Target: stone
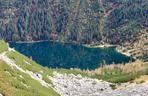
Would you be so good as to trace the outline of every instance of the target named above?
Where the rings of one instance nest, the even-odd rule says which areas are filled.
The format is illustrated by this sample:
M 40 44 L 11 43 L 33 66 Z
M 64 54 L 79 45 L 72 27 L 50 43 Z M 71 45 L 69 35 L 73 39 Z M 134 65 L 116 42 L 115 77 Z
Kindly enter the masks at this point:
M 111 83 L 104 81 L 90 78 L 86 77 L 82 77 L 79 73 L 79 75 L 69 74 L 60 74 L 56 72 L 54 72 L 52 77 L 48 78 L 53 82 L 54 87 L 58 93 L 62 96 L 121 96 L 148 96 L 148 84 L 139 85 L 135 85 L 135 84 L 128 87 L 127 88 L 118 90 L 118 89 L 113 90 L 110 86 Z M 128 82 L 127 84 L 122 83 L 123 87 L 124 85 L 128 86 Z

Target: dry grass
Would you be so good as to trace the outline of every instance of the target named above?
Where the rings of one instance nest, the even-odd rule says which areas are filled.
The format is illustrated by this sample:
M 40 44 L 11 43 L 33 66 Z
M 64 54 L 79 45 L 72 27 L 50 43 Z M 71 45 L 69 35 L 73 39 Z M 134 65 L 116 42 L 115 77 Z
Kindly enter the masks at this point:
M 133 82 L 138 83 L 136 84 L 144 83 L 148 83 L 148 75 L 143 75 L 145 76 L 141 76 L 141 77 L 134 80 Z
M 4 72 L 5 67 L 3 66 L 4 62 L 0 61 L 0 93 L 4 95 L 5 96 L 13 96 L 13 94 L 11 86 L 8 82 L 8 78 L 6 77 L 5 70 Z
M 3 79 L 6 77 L 2 76 L 2 72 L 0 75 L 0 93 L 4 95 L 5 96 L 13 96 L 12 93 L 12 88 L 11 90 L 10 86 L 7 81 L 4 81 L 7 79 Z M 1 71 L 0 70 L 0 72 L 1 72 Z
M 105 65 L 101 68 L 99 68 L 93 71 L 89 71 L 89 73 L 94 74 L 102 75 L 106 73 L 107 72 L 111 72 L 116 69 L 116 70 L 120 70 L 120 72 L 125 73 L 133 73 L 141 71 L 148 69 L 148 63 L 145 63 L 139 60 L 136 61 L 131 63 L 123 64 L 119 64 Z
M 147 75 L 148 75 L 148 63 L 145 62 L 145 63 L 139 60 L 136 61 L 131 63 L 123 64 L 118 64 L 114 65 L 116 64 L 109 65 L 103 64 L 103 67 L 101 67 L 93 71 L 87 71 L 87 73 L 91 74 L 93 77 L 104 80 L 109 82 L 116 83 L 123 83 L 132 81 L 140 77 L 140 76 Z

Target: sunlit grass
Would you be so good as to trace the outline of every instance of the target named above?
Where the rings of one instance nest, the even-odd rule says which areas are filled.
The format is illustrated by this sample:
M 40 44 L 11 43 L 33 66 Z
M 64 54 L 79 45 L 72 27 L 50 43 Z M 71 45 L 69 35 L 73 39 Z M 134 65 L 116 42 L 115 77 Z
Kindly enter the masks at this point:
M 13 93 L 11 85 L 7 76 L 5 72 L 6 68 L 10 66 L 5 65 L 5 63 L 4 62 L 0 60 L 0 93 L 5 96 L 13 96 Z
M 147 64 L 139 60 L 134 62 L 126 64 L 121 64 L 105 65 L 101 68 L 99 68 L 93 71 L 89 71 L 88 73 L 93 74 L 95 77 L 96 78 L 102 79 L 110 82 L 117 83 L 127 82 L 135 79 L 143 75 L 148 75 L 148 64 Z
M 8 46 L 7 45 L 4 41 L 0 40 L 0 53 L 1 53 L 8 50 Z

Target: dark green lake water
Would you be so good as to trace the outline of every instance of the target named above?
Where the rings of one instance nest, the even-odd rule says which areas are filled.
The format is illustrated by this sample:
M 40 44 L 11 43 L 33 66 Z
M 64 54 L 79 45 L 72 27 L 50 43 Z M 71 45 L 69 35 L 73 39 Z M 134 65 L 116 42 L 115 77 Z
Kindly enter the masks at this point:
M 38 63 L 44 66 L 47 66 L 51 68 L 65 68 L 67 69 L 72 68 L 89 69 L 91 70 L 99 67 L 102 62 L 105 61 L 109 64 L 115 63 L 125 63 L 130 61 L 131 59 L 131 58 L 121 54 L 116 51 L 115 48 L 103 48 L 105 49 L 99 48 L 87 48 L 83 46 L 74 44 L 69 44 L 50 42 L 40 42 L 38 43 L 10 43 L 10 47 L 12 47 L 14 48 L 21 53 L 29 57 L 30 57 Z

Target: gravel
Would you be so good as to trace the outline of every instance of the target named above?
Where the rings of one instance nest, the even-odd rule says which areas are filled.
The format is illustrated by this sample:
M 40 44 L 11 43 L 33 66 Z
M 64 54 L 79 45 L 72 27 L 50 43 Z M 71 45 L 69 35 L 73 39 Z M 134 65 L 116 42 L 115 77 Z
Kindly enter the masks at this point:
M 56 90 L 61 96 L 148 96 L 148 84 L 137 84 L 129 86 L 124 89 L 118 89 L 114 90 L 110 87 L 111 83 L 100 80 L 90 78 L 86 77 L 82 77 L 81 75 L 65 74 L 60 74 L 56 72 L 54 72 L 53 75 L 53 77 L 49 77 L 49 79 L 53 82 L 53 86 Z

